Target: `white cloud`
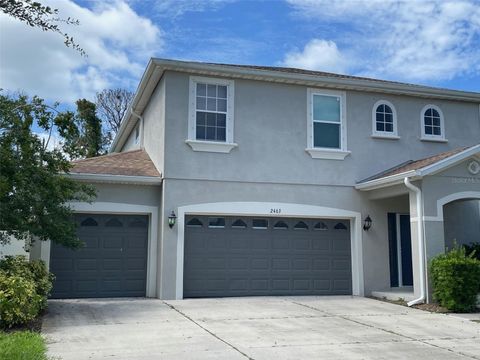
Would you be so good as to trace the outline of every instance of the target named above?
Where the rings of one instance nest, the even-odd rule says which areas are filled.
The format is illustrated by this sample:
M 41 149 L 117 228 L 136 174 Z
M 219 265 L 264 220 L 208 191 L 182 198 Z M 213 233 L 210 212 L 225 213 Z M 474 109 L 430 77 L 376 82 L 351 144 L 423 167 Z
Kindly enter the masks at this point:
M 342 73 L 346 71 L 347 62 L 339 50 L 335 42 L 319 39 L 313 39 L 307 43 L 302 51 L 293 51 L 286 54 L 281 64 L 282 65 L 290 67 L 294 67 L 312 70 L 318 70 L 332 72 Z
M 155 10 L 154 15 L 158 17 L 165 17 L 172 18 L 178 17 L 182 15 L 187 12 L 202 12 L 208 10 L 217 10 L 225 4 L 233 2 L 237 0 L 160 0 L 151 5 Z M 129 0 L 133 3 L 138 3 L 140 0 Z
M 43 32 L 39 29 L 32 28 L 4 14 L 0 14 L 0 61 L 2 69 L 0 75 L 0 87 L 13 91 L 21 90 L 31 95 L 35 94 L 47 99 L 65 102 L 72 102 L 81 97 L 92 99 L 95 92 L 107 87 L 116 86 L 134 88 L 149 58 L 162 50 L 163 43 L 161 30 L 149 20 L 138 15 L 123 1 L 93 3 L 92 10 L 82 7 L 69 0 L 59 2 L 51 2 L 51 6 L 59 9 L 59 16 L 63 18 L 70 17 L 80 20 L 80 26 L 66 26 L 60 23 L 61 29 L 69 34 L 87 53 L 88 57 L 83 57 L 76 51 L 64 45 L 62 37 L 55 33 Z
M 349 68 L 354 69 L 357 74 L 411 81 L 429 81 L 446 80 L 466 74 L 476 74 L 480 72 L 480 6 L 475 0 L 453 1 L 381 1 L 377 0 L 359 1 L 289 0 L 296 14 L 313 21 L 339 26 L 343 29 L 342 38 L 333 36 L 333 40 L 343 49 L 349 53 Z

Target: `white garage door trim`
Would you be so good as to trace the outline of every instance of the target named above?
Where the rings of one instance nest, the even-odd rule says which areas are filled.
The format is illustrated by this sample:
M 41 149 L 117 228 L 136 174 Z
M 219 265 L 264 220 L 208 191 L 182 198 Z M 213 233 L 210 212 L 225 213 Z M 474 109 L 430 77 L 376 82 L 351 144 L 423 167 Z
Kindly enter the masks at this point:
M 348 219 L 351 221 L 352 281 L 352 295 L 364 296 L 362 241 L 361 218 L 361 213 L 347 210 L 318 206 L 300 204 L 282 203 L 258 202 L 220 202 L 218 203 L 208 203 L 182 206 L 177 209 L 178 216 L 177 227 L 177 258 L 176 281 L 176 299 L 183 299 L 184 244 L 185 230 L 185 215 L 224 215 L 261 216 L 288 217 L 327 218 L 336 219 Z
M 74 212 L 79 213 L 110 214 L 137 215 L 149 215 L 148 245 L 147 264 L 146 297 L 156 297 L 157 262 L 157 242 L 158 230 L 158 208 L 153 206 L 134 205 L 130 204 L 107 202 L 94 202 L 90 204 L 82 202 L 73 202 L 68 204 Z M 45 261 L 49 268 L 50 250 L 50 240 L 41 245 L 41 259 Z

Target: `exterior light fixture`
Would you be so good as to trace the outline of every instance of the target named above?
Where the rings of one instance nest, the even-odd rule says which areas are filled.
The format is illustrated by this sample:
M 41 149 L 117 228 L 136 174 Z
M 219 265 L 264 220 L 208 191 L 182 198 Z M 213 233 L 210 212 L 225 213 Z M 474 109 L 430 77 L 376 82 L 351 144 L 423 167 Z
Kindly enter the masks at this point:
M 372 224 L 372 220 L 368 214 L 364 221 L 363 229 L 364 231 L 368 231 L 370 229 Z
M 172 211 L 168 218 L 168 224 L 170 228 L 173 228 L 174 224 L 175 225 L 177 217 L 174 211 L 172 209 Z

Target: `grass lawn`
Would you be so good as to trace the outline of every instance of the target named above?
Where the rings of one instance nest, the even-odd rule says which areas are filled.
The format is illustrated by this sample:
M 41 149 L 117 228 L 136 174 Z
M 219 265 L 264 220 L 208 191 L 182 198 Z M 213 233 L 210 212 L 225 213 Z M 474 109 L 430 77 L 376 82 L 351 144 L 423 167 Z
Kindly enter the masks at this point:
M 47 360 L 46 351 L 46 345 L 44 340 L 40 334 L 30 331 L 0 332 L 0 359 L 17 360 Z

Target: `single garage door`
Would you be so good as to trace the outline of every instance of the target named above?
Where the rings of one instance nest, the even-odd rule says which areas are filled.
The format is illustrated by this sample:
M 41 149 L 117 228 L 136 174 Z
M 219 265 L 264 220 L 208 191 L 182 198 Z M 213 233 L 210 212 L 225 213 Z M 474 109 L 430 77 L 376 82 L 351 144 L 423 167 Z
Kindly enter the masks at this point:
M 76 214 L 75 219 L 78 226 L 77 235 L 85 243 L 85 247 L 78 250 L 70 250 L 60 245 L 52 244 L 50 258 L 50 268 L 56 277 L 51 297 L 56 298 L 109 297 L 128 297 L 145 296 L 146 284 L 148 233 L 148 217 L 132 215 L 82 214 Z
M 207 297 L 265 295 L 346 295 L 352 293 L 351 249 L 350 238 L 350 224 L 348 220 L 286 218 L 220 217 L 216 216 L 187 216 L 185 232 L 184 277 L 184 297 Z

